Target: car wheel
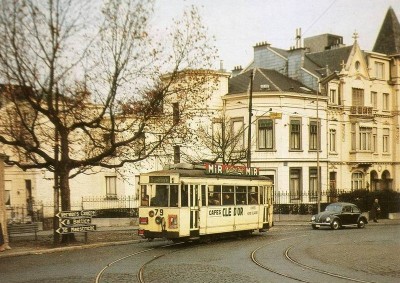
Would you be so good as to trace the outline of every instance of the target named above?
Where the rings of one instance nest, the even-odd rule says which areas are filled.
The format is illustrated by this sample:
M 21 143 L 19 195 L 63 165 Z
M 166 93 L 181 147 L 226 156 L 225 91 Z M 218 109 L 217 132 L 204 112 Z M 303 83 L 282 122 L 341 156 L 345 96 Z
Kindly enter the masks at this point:
M 334 230 L 336 230 L 340 228 L 340 224 L 338 220 L 333 220 L 332 225 L 331 223 L 331 228 Z
M 318 229 L 320 227 L 318 227 L 314 224 L 312 224 L 312 228 L 314 229 Z
M 358 228 L 364 228 L 365 226 L 365 224 L 364 219 L 363 221 L 362 219 L 358 221 Z

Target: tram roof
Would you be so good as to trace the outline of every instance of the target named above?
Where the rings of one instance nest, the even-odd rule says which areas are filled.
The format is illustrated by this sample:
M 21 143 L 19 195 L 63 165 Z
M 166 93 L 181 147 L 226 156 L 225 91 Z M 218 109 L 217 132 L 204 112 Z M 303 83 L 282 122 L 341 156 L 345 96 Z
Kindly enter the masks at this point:
M 236 179 L 259 180 L 264 180 L 266 181 L 271 180 L 269 177 L 261 175 L 230 175 L 212 174 L 208 174 L 207 175 L 206 170 L 200 169 L 168 169 L 166 170 L 162 170 L 150 172 L 143 174 L 144 175 L 163 175 L 178 174 L 182 177 L 192 177 L 196 178 L 201 177 L 207 178 L 224 179 Z

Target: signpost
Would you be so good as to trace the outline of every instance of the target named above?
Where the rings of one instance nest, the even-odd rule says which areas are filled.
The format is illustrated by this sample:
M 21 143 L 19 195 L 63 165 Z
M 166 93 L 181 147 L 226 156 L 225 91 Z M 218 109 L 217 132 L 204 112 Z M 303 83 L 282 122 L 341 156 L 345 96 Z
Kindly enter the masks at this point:
M 59 219 L 60 227 L 55 231 L 60 234 L 65 234 L 81 232 L 85 232 L 85 242 L 87 242 L 87 232 L 94 231 L 96 230 L 96 225 L 91 223 L 92 216 L 96 215 L 96 210 L 83 210 L 79 211 L 62 211 L 56 214 Z

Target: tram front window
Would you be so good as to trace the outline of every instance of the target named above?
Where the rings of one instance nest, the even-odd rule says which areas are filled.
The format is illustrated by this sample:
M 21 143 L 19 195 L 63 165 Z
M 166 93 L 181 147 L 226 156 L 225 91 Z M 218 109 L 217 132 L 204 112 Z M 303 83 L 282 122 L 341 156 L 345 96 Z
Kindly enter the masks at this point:
M 155 196 L 151 198 L 150 206 L 164 206 L 162 207 L 168 206 L 168 195 L 167 186 L 165 185 L 156 185 L 155 192 Z
M 152 192 L 152 197 L 150 202 L 150 206 L 174 207 L 178 207 L 178 185 L 156 185 L 154 191 L 154 186 Z

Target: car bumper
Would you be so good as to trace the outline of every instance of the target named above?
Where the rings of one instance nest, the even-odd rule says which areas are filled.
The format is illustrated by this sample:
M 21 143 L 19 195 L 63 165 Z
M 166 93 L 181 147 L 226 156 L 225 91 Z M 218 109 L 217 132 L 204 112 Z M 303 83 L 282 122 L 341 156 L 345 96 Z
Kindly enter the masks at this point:
M 315 222 L 311 221 L 310 223 L 311 225 L 315 225 L 317 227 L 325 226 L 329 226 L 332 224 L 329 222 Z

